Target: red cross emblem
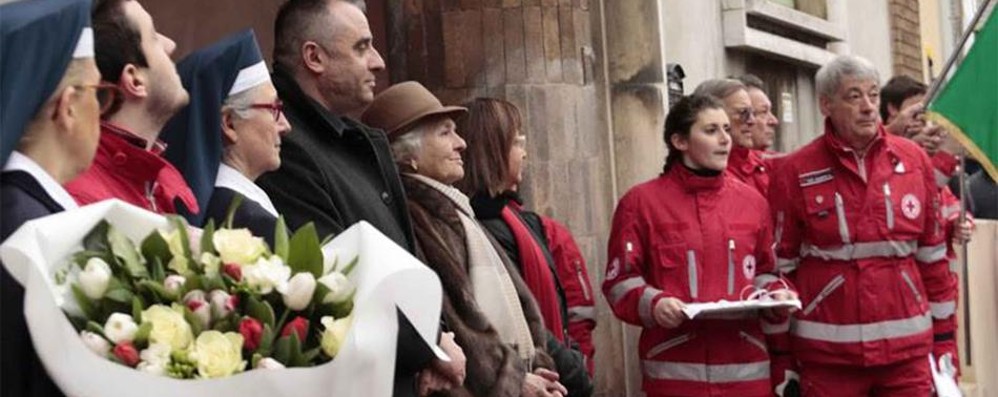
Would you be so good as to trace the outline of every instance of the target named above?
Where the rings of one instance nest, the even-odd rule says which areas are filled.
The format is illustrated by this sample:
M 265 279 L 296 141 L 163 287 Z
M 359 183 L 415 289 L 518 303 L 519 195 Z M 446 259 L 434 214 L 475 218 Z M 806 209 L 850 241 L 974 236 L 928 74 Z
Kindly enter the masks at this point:
M 921 206 L 920 202 L 917 197 L 913 194 L 909 194 L 904 195 L 902 199 L 901 206 L 902 212 L 905 217 L 909 219 L 916 219 L 919 215 L 921 210 Z

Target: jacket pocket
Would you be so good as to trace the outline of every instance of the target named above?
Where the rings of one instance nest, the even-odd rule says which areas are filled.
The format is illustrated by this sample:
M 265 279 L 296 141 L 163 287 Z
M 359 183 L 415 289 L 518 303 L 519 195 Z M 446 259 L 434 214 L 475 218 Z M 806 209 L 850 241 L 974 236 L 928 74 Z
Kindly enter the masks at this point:
M 812 244 L 822 245 L 831 244 L 840 244 L 850 240 L 847 220 L 845 216 L 845 205 L 843 197 L 837 192 L 834 182 L 827 182 L 820 184 L 801 188 L 806 216 L 805 220 L 808 225 L 809 235 L 805 240 L 810 240 Z
M 744 331 L 739 331 L 740 337 L 747 342 L 757 347 L 764 353 L 768 353 L 767 347 L 765 343 L 761 340 L 755 337 Z
M 810 315 L 817 307 L 820 303 L 839 288 L 845 283 L 845 275 L 840 274 L 833 278 L 825 286 L 808 304 L 804 309 L 802 313 L 805 316 Z
M 687 248 L 685 242 L 675 242 L 667 243 L 663 242 L 656 245 L 654 250 L 653 265 L 651 269 L 654 275 L 655 281 L 662 290 L 678 296 L 684 295 L 687 288 L 687 281 L 691 276 L 688 271 L 688 267 Z
M 689 333 L 674 337 L 652 347 L 646 354 L 646 358 L 652 358 L 668 350 L 688 342 L 695 337 L 695 333 Z

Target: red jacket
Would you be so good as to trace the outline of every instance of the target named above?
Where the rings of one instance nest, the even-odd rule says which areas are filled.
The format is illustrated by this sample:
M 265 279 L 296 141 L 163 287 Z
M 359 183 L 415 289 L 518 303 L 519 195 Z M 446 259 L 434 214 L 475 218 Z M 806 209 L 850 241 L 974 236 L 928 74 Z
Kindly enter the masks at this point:
M 161 156 L 163 149 L 160 144 L 152 150 L 145 150 L 145 141 L 124 129 L 107 122 L 102 122 L 100 141 L 94 160 L 89 169 L 65 186 L 79 204 L 84 205 L 108 199 L 115 198 L 157 213 L 177 213 L 176 200 L 180 200 L 193 214 L 199 211 L 196 199 L 182 176 L 177 169 Z
M 858 156 L 835 136 L 830 124 L 826 121 L 825 134 L 783 160 L 773 176 L 770 198 L 776 224 L 776 251 L 780 270 L 788 274 L 798 289 L 804 307 L 792 327 L 794 353 L 798 361 L 859 366 L 885 365 L 916 357 L 927 357 L 933 342 L 933 326 L 942 327 L 954 317 L 934 318 L 930 309 L 954 303 L 957 293 L 946 262 L 946 246 L 938 218 L 939 200 L 930 159 L 917 145 L 905 139 L 886 134 L 882 128 L 864 156 Z
M 614 214 L 608 250 L 609 265 L 602 288 L 613 312 L 623 321 L 643 327 L 639 343 L 639 350 L 644 376 L 643 389 L 654 397 L 656 390 L 685 395 L 718 395 L 761 396 L 770 395 L 770 362 L 758 317 L 687 320 L 674 330 L 657 326 L 651 311 L 663 297 L 673 297 L 685 302 L 703 302 L 740 299 L 743 291 L 754 284 L 767 286 L 777 278 L 773 274 L 772 230 L 766 201 L 752 188 L 725 174 L 718 177 L 698 177 L 682 166 L 674 166 L 661 176 L 631 189 L 620 201 Z
M 769 169 L 769 160 L 764 158 L 764 153 L 761 151 L 749 149 L 733 144 L 728 161 L 726 172 L 733 176 L 738 180 L 745 183 L 754 188 L 766 198 L 770 182 Z
M 595 353 L 592 337 L 592 332 L 596 325 L 594 299 L 591 285 L 585 261 L 571 233 L 567 228 L 551 218 L 538 215 L 541 220 L 551 254 L 554 260 L 559 279 L 565 294 L 568 314 L 568 331 L 571 338 L 579 344 L 581 352 L 585 355 L 588 370 L 591 376 L 594 370 L 594 364 L 593 357 Z

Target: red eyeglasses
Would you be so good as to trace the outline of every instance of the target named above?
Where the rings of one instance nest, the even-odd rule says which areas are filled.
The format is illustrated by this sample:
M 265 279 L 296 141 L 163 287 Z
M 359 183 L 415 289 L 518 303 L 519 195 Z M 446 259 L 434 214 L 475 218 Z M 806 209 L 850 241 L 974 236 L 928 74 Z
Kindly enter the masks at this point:
M 272 113 L 275 122 L 279 121 L 283 111 L 284 105 L 282 101 L 278 99 L 271 103 L 256 103 L 248 105 L 247 108 L 256 109 L 263 109 L 268 110 Z

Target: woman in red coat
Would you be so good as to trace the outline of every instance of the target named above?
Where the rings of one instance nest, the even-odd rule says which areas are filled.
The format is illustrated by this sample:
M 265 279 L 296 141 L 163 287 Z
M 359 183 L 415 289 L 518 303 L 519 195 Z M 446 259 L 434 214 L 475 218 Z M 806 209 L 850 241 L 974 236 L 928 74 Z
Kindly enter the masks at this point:
M 751 187 L 724 174 L 731 148 L 730 125 L 721 103 L 711 97 L 694 95 L 680 99 L 670 111 L 665 124 L 665 139 L 669 152 L 663 172 L 659 177 L 632 188 L 620 201 L 614 214 L 608 253 L 609 260 L 603 290 L 616 316 L 626 322 L 643 327 L 639 345 L 644 391 L 650 396 L 766 396 L 773 395 L 770 386 L 770 362 L 758 312 L 742 312 L 722 317 L 687 319 L 682 310 L 686 303 L 741 299 L 756 288 L 783 288 L 773 271 L 772 230 L 768 206 L 764 198 Z M 790 294 L 780 293 L 778 299 L 788 298 Z

